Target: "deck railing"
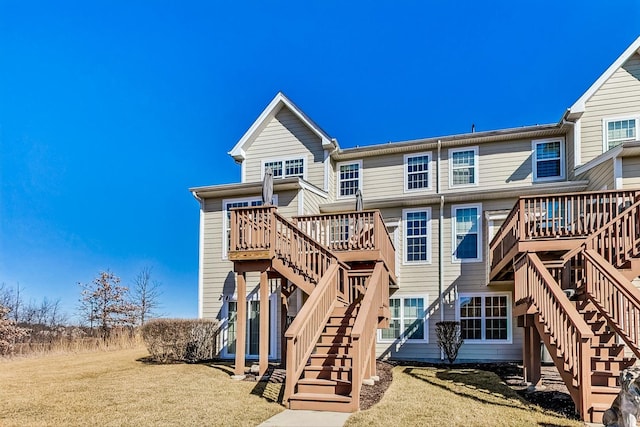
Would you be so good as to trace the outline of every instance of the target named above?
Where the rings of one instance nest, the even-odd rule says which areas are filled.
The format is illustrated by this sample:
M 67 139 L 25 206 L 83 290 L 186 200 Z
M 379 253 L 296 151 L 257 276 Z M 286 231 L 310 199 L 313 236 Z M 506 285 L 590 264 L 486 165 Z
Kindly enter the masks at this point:
M 275 206 L 260 206 L 259 207 L 237 208 L 231 210 L 231 232 L 230 251 L 236 252 L 247 251 L 263 251 L 268 252 L 270 256 L 276 256 L 282 259 L 301 275 L 309 278 L 311 282 L 318 283 L 326 272 L 330 265 L 338 261 L 337 257 L 326 248 L 277 213 Z
M 389 286 L 389 275 L 383 263 L 378 262 L 373 273 L 368 279 L 365 292 L 352 331 L 353 358 L 352 367 L 352 395 L 355 406 L 354 410 L 358 410 L 360 392 L 363 380 L 375 374 L 375 348 L 379 310 L 385 303 L 385 294 L 388 302 L 388 293 L 384 294 Z
M 590 345 L 590 339 L 594 336 L 593 332 L 545 267 L 537 255 L 533 253 L 527 253 L 516 261 L 515 268 L 516 281 L 515 292 L 515 301 L 527 301 L 534 305 L 551 339 L 557 347 L 559 355 L 562 355 L 563 369 L 572 376 L 573 384 L 581 393 L 580 402 L 576 404 L 581 414 L 585 414 L 588 407 L 591 384 L 590 376 L 592 351 Z
M 338 290 L 345 277 L 345 270 L 337 263 L 333 263 L 322 278 L 285 333 L 285 338 L 287 342 L 287 350 L 286 361 L 287 371 L 284 398 L 285 402 L 291 396 L 309 358 L 332 312 L 338 301 Z
M 325 214 L 294 217 L 293 222 L 308 235 L 332 251 L 379 250 L 390 271 L 395 271 L 395 251 L 393 243 L 387 231 L 381 213 L 375 209 L 371 211 L 359 211 L 331 214 Z
M 524 196 L 520 198 L 509 214 L 502 227 L 492 240 L 490 244 L 491 257 L 491 268 L 495 267 L 512 248 L 520 241 L 539 239 L 585 237 L 598 230 L 614 218 L 620 213 L 636 202 L 638 191 L 626 191 L 612 190 L 606 191 L 583 193 L 573 193 L 538 196 Z

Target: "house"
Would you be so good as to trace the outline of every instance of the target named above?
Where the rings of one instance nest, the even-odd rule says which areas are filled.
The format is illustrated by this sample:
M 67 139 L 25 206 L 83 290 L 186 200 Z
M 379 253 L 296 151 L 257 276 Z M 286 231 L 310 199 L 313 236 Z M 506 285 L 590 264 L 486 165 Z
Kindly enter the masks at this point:
M 640 274 L 640 209 L 640 144 L 637 130 L 640 118 L 640 41 L 639 37 L 555 123 L 349 148 L 344 148 L 282 93 L 278 93 L 229 153 L 241 167 L 241 183 L 191 188 L 200 205 L 199 317 L 220 319 L 223 325 L 219 357 L 236 359 L 236 374 L 243 375 L 246 360 L 256 359 L 263 374 L 270 359 L 286 361 L 287 379 L 285 398 L 289 407 L 357 411 L 360 386 L 375 379 L 375 357 L 439 362 L 442 357 L 434 336 L 437 321 L 459 320 L 465 342 L 458 357 L 459 362 L 524 360 L 526 378 L 536 385 L 540 380 L 540 341 L 545 343 L 584 420 L 599 420 L 616 395 L 616 376 L 640 356 L 640 293 L 630 282 Z M 267 168 L 273 172 L 273 206 L 262 204 L 262 179 Z M 355 211 L 357 190 L 362 192 L 365 210 Z M 240 341 L 245 351 L 236 351 Z

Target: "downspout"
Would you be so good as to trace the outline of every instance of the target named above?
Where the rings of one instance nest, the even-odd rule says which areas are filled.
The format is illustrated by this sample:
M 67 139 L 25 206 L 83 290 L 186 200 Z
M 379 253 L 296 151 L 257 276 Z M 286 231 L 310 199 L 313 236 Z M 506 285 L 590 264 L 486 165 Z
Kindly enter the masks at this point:
M 439 222 L 438 223 L 438 248 L 439 252 L 438 257 L 438 285 L 440 313 L 440 322 L 444 321 L 444 297 L 443 293 L 444 281 L 444 272 L 443 259 L 444 255 L 443 244 L 444 228 L 443 224 L 444 214 L 444 197 L 441 193 L 440 173 L 441 151 L 441 140 L 438 140 L 437 145 L 437 163 L 436 167 L 437 169 L 437 176 L 436 191 L 440 196 Z M 440 356 L 441 360 L 444 360 L 444 353 L 441 349 Z
M 200 206 L 199 221 L 199 234 L 198 277 L 198 318 L 201 319 L 204 317 L 204 304 L 203 300 L 204 294 L 204 270 L 203 266 L 204 262 L 204 212 L 205 206 L 203 198 L 199 197 L 195 191 L 192 191 L 192 195 L 198 202 Z

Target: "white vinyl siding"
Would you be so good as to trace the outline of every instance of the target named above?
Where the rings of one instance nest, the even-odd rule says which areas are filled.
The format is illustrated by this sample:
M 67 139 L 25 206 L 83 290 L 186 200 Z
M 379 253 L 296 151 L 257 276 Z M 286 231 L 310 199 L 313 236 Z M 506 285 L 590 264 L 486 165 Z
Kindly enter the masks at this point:
M 449 149 L 449 186 L 453 187 L 474 186 L 478 184 L 478 147 L 466 147 L 468 148 L 454 149 Z
M 336 164 L 337 170 L 337 192 L 338 198 L 347 198 L 355 196 L 358 189 L 362 189 L 362 161 L 355 161 L 353 162 L 344 162 Z
M 532 141 L 533 175 L 534 182 L 538 182 L 562 179 L 565 177 L 565 171 L 564 140 L 560 138 L 555 139 L 539 140 Z
M 424 152 L 426 153 L 421 153 L 406 155 L 404 157 L 404 192 L 412 192 L 430 190 L 431 188 L 432 175 L 430 170 L 431 156 L 431 152 Z
M 388 342 L 398 340 L 402 342 L 428 342 L 428 322 L 426 309 L 428 302 L 427 296 L 408 295 L 406 296 L 394 296 L 389 299 L 389 305 L 391 314 L 390 327 L 379 331 L 377 339 L 381 342 Z
M 607 151 L 626 142 L 638 140 L 638 133 L 637 131 L 638 117 L 625 117 L 623 118 L 607 118 L 603 119 L 603 134 L 604 138 L 603 145 L 603 151 Z
M 465 343 L 510 343 L 512 340 L 511 294 L 507 293 L 461 293 L 457 301 L 457 311 L 458 319 L 461 324 L 461 333 Z
M 470 204 L 468 205 L 452 205 L 452 229 L 453 247 L 452 258 L 453 262 L 478 262 L 482 261 L 482 204 Z
M 404 209 L 402 214 L 403 216 L 403 231 L 404 236 L 403 243 L 403 251 L 404 255 L 403 260 L 404 264 L 425 264 L 431 262 L 431 208 L 423 208 L 421 209 Z

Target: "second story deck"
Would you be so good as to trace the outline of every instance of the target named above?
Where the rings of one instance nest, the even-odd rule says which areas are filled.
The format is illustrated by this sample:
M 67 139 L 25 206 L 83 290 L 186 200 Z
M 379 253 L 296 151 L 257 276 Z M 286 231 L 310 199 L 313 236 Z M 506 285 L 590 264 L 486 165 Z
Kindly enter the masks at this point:
M 562 253 L 579 247 L 589 235 L 605 226 L 620 213 L 637 201 L 640 196 L 640 191 L 632 190 L 615 190 L 609 191 L 571 193 L 552 195 L 520 197 L 503 224 L 490 243 L 490 280 L 501 280 L 513 278 L 512 262 L 517 254 L 529 251 L 544 253 Z

